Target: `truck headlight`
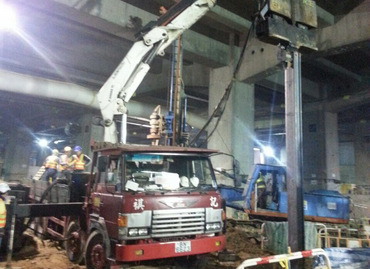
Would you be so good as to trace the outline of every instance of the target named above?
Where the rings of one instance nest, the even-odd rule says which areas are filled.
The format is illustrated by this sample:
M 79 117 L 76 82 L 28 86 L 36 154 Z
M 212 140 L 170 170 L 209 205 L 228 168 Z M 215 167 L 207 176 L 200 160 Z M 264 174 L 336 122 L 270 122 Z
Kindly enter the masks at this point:
M 127 230 L 127 228 L 122 228 L 121 226 L 118 230 L 118 234 L 119 238 L 123 238 L 122 237 L 126 236 Z
M 206 231 L 211 231 L 220 230 L 221 228 L 221 224 L 219 222 L 215 222 L 213 223 L 207 223 L 206 226 Z
M 140 236 L 144 236 L 148 235 L 148 229 L 146 228 L 132 228 L 128 230 L 128 236 L 133 237 Z

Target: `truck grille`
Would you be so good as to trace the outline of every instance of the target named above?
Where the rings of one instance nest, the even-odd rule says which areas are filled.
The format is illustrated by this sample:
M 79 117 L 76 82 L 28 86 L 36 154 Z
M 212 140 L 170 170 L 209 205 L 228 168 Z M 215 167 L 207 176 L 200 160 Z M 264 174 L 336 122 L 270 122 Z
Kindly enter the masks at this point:
M 187 209 L 155 210 L 153 211 L 152 228 L 152 237 L 158 238 L 159 237 L 168 237 L 200 234 L 204 233 L 205 219 L 205 210 L 201 208 L 197 209 Z

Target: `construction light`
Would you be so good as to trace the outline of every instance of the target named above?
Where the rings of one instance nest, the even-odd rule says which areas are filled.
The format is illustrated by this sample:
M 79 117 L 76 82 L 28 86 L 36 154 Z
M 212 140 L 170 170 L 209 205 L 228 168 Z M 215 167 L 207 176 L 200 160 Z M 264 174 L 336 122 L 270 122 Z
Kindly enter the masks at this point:
M 47 147 L 49 142 L 45 139 L 41 139 L 38 141 L 38 145 L 41 147 Z
M 5 2 L 0 0 L 0 30 L 15 30 L 17 26 L 16 14 L 12 8 L 4 3 Z
M 274 152 L 273 148 L 272 148 L 269 146 L 264 146 L 263 148 L 263 152 L 265 156 L 270 157 L 274 156 Z

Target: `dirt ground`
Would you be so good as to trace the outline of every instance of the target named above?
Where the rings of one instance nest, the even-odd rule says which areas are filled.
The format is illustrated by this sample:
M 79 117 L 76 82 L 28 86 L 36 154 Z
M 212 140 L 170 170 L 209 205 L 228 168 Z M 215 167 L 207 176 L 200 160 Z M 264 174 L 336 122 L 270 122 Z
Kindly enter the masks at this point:
M 58 243 L 48 240 L 43 240 L 26 231 L 26 238 L 24 246 L 20 251 L 14 253 L 11 263 L 11 268 L 16 269 L 85 269 L 86 267 L 73 264 L 66 257 L 64 249 L 62 249 Z M 205 269 L 217 268 L 222 269 L 236 268 L 243 260 L 263 256 L 268 256 L 269 254 L 262 251 L 259 242 L 259 238 L 254 237 L 248 230 L 236 228 L 228 225 L 227 238 L 227 254 L 221 263 L 216 254 L 210 254 L 205 257 L 207 262 L 201 267 Z M 170 266 L 134 266 L 129 268 L 170 268 Z M 0 268 L 6 268 L 6 257 L 1 257 Z M 227 261 L 230 260 L 237 259 L 234 261 Z

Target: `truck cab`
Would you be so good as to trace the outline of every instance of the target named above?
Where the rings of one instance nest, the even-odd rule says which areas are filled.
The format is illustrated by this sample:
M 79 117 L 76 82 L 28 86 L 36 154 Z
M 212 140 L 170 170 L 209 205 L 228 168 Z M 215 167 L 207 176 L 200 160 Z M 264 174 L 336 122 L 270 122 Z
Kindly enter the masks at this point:
M 250 218 L 273 220 L 283 220 L 287 219 L 288 203 L 286 168 L 282 166 L 278 166 L 263 164 L 256 164 L 252 175 L 244 189 L 227 186 L 219 186 L 218 188 L 228 207 L 247 212 Z M 336 191 L 318 189 L 309 191 L 303 193 L 304 204 L 303 207 L 305 220 L 309 221 L 329 223 L 342 224 L 348 223 L 349 217 L 349 198 L 342 195 Z M 261 178 L 266 186 L 260 196 L 257 182 Z
M 217 186 L 209 155 L 215 152 L 210 150 L 175 147 L 120 145 L 97 148 L 94 153 L 94 165 L 88 189 L 92 192 L 87 196 L 88 212 L 87 238 L 85 253 L 86 268 L 107 268 L 99 266 L 111 260 L 117 263 L 132 262 L 173 257 L 190 256 L 212 252 L 221 251 L 225 245 L 225 210 Z

